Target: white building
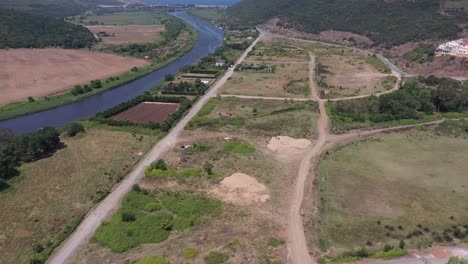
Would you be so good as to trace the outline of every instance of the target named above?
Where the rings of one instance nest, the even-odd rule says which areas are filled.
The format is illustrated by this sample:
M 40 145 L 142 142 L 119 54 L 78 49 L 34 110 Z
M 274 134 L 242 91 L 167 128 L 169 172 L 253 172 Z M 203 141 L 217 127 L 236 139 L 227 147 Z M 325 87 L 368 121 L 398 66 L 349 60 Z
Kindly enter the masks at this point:
M 459 56 L 468 57 L 468 38 L 463 38 L 465 39 L 461 39 L 452 41 L 439 45 L 436 51 L 436 54 L 441 55 L 448 55 Z

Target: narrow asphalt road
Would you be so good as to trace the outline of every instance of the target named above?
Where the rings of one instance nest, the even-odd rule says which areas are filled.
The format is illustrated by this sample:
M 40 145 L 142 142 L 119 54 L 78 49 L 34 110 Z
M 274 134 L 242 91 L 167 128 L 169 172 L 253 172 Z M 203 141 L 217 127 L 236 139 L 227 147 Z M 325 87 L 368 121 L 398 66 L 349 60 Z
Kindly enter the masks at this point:
M 161 157 L 168 151 L 174 147 L 178 136 L 191 119 L 195 116 L 202 107 L 211 97 L 215 96 L 228 79 L 233 73 L 233 68 L 230 68 L 199 100 L 191 109 L 185 117 L 168 133 L 166 137 L 159 141 L 136 166 L 130 174 L 96 207 L 89 212 L 77 228 L 54 252 L 46 263 L 51 264 L 63 264 L 69 261 L 89 239 L 104 220 L 108 218 L 119 208 L 121 201 L 130 190 L 134 184 L 137 184 L 144 176 L 144 169 L 154 161 Z M 261 34 L 239 58 L 234 65 L 237 65 L 243 61 L 262 36 Z

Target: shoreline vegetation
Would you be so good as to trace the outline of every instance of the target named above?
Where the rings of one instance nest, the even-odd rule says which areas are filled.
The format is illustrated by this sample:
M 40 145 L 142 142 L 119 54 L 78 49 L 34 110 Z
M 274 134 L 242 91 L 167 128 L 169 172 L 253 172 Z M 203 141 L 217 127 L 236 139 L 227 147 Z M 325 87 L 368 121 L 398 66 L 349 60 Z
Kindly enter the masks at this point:
M 93 89 L 88 92 L 80 94 L 73 94 L 72 89 L 61 94 L 57 95 L 48 96 L 38 99 L 30 98 L 26 101 L 11 103 L 0 107 L 0 121 L 6 120 L 34 113 L 44 111 L 80 101 L 81 100 L 94 95 L 102 93 L 109 90 L 114 89 L 143 77 L 153 72 L 158 70 L 182 57 L 185 54 L 191 50 L 198 38 L 198 32 L 189 24 L 184 21 L 182 22 L 186 25 L 186 29 L 180 33 L 188 32 L 190 36 L 189 40 L 182 49 L 177 50 L 177 52 L 171 56 L 160 61 L 154 61 L 149 65 L 144 67 L 138 68 L 135 67 L 128 71 L 117 76 L 101 80 L 97 80 L 103 85 L 97 89 Z M 91 82 L 91 87 L 93 84 L 91 80 Z

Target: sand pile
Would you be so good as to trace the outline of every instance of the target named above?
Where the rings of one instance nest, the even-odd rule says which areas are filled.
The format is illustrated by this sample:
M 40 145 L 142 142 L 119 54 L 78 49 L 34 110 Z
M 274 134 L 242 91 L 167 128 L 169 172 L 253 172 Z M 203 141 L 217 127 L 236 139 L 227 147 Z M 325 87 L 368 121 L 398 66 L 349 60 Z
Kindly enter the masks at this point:
M 215 189 L 211 191 L 213 194 L 225 201 L 228 202 L 241 205 L 249 205 L 255 203 L 262 203 L 266 201 L 270 198 L 268 190 L 266 186 L 259 182 L 254 178 L 246 174 L 242 173 L 235 173 L 230 176 L 225 178 Z

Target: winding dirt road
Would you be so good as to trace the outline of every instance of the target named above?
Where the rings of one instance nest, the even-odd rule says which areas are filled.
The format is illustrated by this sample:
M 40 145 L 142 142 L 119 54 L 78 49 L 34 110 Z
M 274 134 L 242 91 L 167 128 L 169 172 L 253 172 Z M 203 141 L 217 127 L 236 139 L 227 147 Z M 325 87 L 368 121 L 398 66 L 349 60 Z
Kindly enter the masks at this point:
M 88 213 L 76 230 L 55 250 L 53 254 L 46 263 L 51 264 L 63 264 L 68 262 L 89 239 L 104 220 L 108 218 L 119 208 L 121 201 L 130 190 L 134 184 L 137 184 L 144 176 L 144 169 L 154 161 L 161 157 L 168 151 L 174 147 L 178 137 L 188 123 L 198 112 L 202 107 L 211 97 L 216 96 L 217 93 L 233 73 L 233 67 L 223 75 L 191 109 L 185 117 L 169 132 L 167 136 L 157 143 L 141 161 L 136 165 L 131 173 L 96 207 Z M 235 65 L 239 64 L 245 59 L 247 55 L 262 37 L 262 33 L 236 61 Z

